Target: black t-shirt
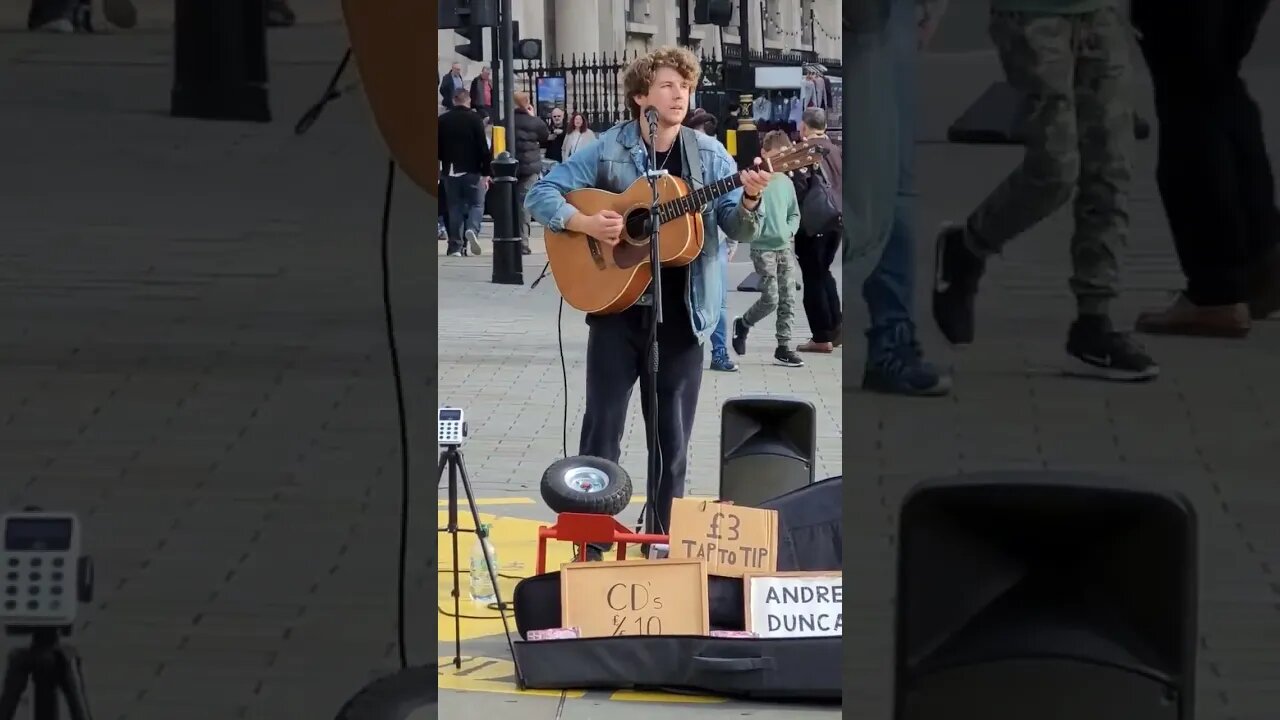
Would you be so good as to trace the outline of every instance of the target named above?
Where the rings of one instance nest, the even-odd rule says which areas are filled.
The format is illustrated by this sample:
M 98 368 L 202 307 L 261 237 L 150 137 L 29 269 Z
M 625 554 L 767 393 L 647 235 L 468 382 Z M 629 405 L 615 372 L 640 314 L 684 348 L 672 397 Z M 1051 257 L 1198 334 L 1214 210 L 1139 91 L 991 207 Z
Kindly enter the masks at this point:
M 557 128 L 548 121 L 548 126 L 549 134 L 545 149 L 545 158 L 550 161 L 563 162 L 563 146 L 567 131 L 565 127 L 561 126 L 559 135 L 555 134 Z
M 663 301 L 663 326 L 661 330 L 665 333 L 675 332 L 693 334 L 687 302 L 689 275 L 689 265 L 679 267 L 665 267 L 660 270 L 661 274 Z M 668 172 L 671 176 L 685 178 L 679 139 L 669 151 L 657 153 L 657 168 Z

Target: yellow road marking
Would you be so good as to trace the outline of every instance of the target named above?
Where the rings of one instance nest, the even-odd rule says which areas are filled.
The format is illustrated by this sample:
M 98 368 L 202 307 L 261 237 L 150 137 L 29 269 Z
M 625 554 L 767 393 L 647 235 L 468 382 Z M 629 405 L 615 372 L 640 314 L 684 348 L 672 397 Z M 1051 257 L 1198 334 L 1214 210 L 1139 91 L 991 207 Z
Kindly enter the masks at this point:
M 496 498 L 476 498 L 476 506 L 528 505 L 539 504 L 537 499 L 525 497 L 500 497 Z M 642 504 L 647 500 L 646 495 L 638 494 L 632 496 L 631 505 Z M 459 497 L 459 505 L 461 514 L 466 515 L 466 497 Z M 691 496 L 685 496 L 691 499 L 716 500 L 710 496 Z M 447 508 L 448 504 L 447 499 L 439 499 L 437 507 Z
M 476 506 L 522 505 L 532 505 L 537 503 L 536 499 L 523 497 L 513 497 L 509 498 L 476 498 Z M 460 515 L 470 514 L 467 511 L 467 503 L 465 497 L 459 497 L 459 503 Z M 438 500 L 438 507 L 445 508 L 449 507 L 447 499 Z
M 727 702 L 726 698 L 719 697 L 648 692 L 619 690 L 612 693 L 609 699 L 615 701 L 661 703 L 683 703 L 706 704 L 717 704 Z
M 538 527 L 548 524 L 539 521 L 480 513 L 480 522 L 490 524 L 490 538 L 497 556 L 500 598 L 509 603 L 518 580 L 533 575 L 536 569 Z M 459 544 L 461 615 L 460 634 L 463 641 L 497 635 L 503 632 L 502 617 L 497 611 L 478 605 L 471 600 L 468 586 L 471 551 L 477 538 L 471 533 L 461 533 L 458 538 Z M 454 624 L 452 615 L 454 611 L 451 538 L 447 532 L 438 532 L 438 642 L 454 641 Z M 547 545 L 547 568 L 555 569 L 572 558 L 571 544 L 552 541 Z M 459 518 L 459 528 L 473 529 L 472 517 L 468 514 Z M 443 527 L 447 521 L 447 513 L 438 512 L 438 527 Z M 508 611 L 513 627 L 515 620 Z

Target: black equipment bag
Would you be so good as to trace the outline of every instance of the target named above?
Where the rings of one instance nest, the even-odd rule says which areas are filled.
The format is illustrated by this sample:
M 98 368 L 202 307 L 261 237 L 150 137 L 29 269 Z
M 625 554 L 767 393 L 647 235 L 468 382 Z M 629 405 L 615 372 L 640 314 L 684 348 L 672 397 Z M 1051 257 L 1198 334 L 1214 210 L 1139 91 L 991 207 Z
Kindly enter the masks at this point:
M 515 642 L 516 657 L 527 689 L 665 689 L 680 692 L 700 692 L 757 700 L 840 701 L 842 638 L 749 639 L 684 636 L 628 636 L 527 642 Z
M 841 697 L 841 637 L 770 639 L 724 638 L 701 636 L 626 636 L 618 637 L 514 642 L 516 659 L 526 689 L 662 689 L 765 700 L 839 701 Z M 842 570 L 842 478 L 835 477 L 792 491 L 759 506 L 779 511 L 778 571 Z M 513 598 L 516 627 L 522 639 L 532 630 L 559 628 L 561 619 L 559 571 L 522 579 L 515 587 Z M 743 630 L 746 625 L 742 579 L 711 576 L 707 585 L 711 630 Z

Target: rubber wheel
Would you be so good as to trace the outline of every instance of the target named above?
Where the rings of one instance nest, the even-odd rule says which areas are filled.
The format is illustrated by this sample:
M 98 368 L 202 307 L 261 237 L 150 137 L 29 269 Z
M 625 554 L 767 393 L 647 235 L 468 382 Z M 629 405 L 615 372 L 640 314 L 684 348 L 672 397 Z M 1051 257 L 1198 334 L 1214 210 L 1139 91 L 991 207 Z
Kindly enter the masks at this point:
M 632 481 L 626 471 L 616 463 L 603 458 L 591 456 L 575 456 L 559 460 L 546 469 L 541 481 L 541 496 L 551 510 L 557 513 L 582 513 L 615 516 L 625 510 L 632 498 Z
M 376 680 L 364 688 L 347 702 L 337 715 L 335 720 L 406 720 L 420 710 L 437 705 L 438 666 L 432 665 L 410 668 Z

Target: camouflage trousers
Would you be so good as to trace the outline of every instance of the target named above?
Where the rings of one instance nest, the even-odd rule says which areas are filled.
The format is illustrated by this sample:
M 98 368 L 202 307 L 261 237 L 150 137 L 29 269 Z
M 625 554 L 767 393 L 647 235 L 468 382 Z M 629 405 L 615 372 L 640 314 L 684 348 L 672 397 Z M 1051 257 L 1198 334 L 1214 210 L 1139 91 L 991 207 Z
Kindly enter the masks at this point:
M 1021 164 L 967 218 L 969 236 L 976 249 L 989 253 L 999 252 L 1004 244 L 1044 220 L 1073 198 L 1074 230 L 1071 241 L 1073 272 L 1069 283 L 1082 312 L 1104 312 L 1118 284 L 1118 255 L 1129 236 L 1128 194 L 1130 187 L 1134 122 L 1130 96 L 1130 29 L 1120 13 L 1111 8 L 1077 15 L 1049 15 L 997 12 L 991 14 L 990 31 L 1009 83 L 1024 97 L 1025 154 Z
M 789 345 L 792 338 L 792 329 L 795 313 L 795 294 L 794 264 L 791 248 L 777 251 L 752 249 L 750 253 L 755 272 L 760 276 L 761 295 L 744 314 L 741 319 L 750 329 L 776 310 L 776 338 L 779 346 Z

